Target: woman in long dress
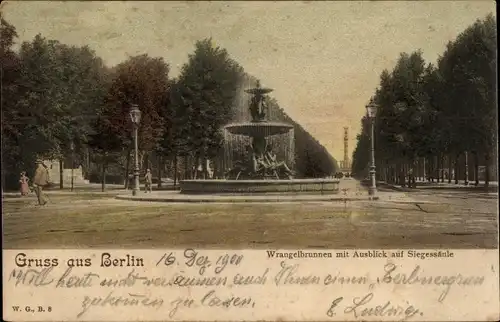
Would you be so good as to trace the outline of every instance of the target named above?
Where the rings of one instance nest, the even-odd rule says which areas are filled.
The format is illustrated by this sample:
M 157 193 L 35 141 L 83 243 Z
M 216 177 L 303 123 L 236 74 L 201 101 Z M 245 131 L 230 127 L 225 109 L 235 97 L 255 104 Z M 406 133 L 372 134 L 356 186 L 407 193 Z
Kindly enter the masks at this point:
M 19 181 L 21 186 L 20 188 L 22 197 L 28 195 L 30 191 L 29 186 L 29 179 L 26 175 L 26 172 L 22 171 L 24 172 L 21 172 L 20 180 Z

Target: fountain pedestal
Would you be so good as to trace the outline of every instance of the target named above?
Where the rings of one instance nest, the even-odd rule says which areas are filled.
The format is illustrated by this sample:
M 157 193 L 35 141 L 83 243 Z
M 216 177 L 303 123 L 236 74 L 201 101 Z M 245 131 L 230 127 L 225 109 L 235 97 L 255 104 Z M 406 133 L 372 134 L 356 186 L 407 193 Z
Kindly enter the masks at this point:
M 285 193 L 290 194 L 335 194 L 339 193 L 339 180 L 335 179 L 292 179 L 290 180 L 182 180 L 180 183 L 180 189 L 182 194 L 236 194 L 240 195 L 251 194 L 273 194 L 271 193 L 281 194 Z

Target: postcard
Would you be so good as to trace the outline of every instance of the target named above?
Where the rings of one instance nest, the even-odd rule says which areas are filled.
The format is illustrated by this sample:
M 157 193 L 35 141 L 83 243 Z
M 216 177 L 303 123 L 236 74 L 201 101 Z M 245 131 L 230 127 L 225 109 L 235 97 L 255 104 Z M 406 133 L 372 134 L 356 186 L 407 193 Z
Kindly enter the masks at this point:
M 493 1 L 282 1 L 71 1 L 6 1 L 1 4 L 2 118 L 3 319 L 10 321 L 497 321 L 500 317 L 498 230 L 497 25 Z

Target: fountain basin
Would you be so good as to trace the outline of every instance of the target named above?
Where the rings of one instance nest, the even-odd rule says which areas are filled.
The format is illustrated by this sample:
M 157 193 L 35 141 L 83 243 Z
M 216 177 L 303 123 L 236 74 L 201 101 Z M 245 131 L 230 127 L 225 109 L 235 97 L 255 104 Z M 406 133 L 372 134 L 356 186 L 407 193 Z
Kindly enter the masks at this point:
M 201 180 L 180 180 L 180 186 L 181 194 L 238 194 L 242 195 L 249 194 L 270 194 L 274 193 L 281 194 L 335 194 L 339 193 L 339 184 L 340 180 L 336 179 L 303 179 L 281 180 L 226 180 L 222 179 L 216 180 Z
M 288 133 L 289 131 L 293 129 L 293 126 L 289 124 L 276 122 L 247 122 L 245 123 L 229 124 L 224 127 L 229 132 L 233 134 L 243 135 L 253 137 L 258 137 L 269 136 Z

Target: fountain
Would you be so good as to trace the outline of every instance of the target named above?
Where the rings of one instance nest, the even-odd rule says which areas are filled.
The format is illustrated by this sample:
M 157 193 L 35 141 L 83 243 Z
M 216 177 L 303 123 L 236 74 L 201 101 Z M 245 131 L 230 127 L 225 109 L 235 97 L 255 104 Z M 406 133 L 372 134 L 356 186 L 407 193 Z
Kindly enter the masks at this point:
M 268 178 L 277 179 L 292 179 L 293 173 L 285 161 L 278 161 L 277 156 L 268 138 L 275 135 L 286 134 L 294 129 L 292 125 L 283 123 L 269 122 L 266 119 L 266 111 L 268 108 L 266 103 L 268 98 L 265 94 L 270 93 L 272 89 L 260 87 L 260 81 L 255 88 L 244 91 L 253 95 L 250 101 L 250 113 L 252 118 L 251 122 L 231 124 L 225 126 L 224 130 L 234 135 L 240 135 L 250 139 L 248 144 L 242 157 L 233 164 L 232 160 L 228 163 L 232 166 L 226 174 L 226 178 L 235 180 L 244 179 L 264 179 Z M 226 146 L 226 150 L 232 150 Z M 226 142 L 230 141 L 226 138 Z
M 182 180 L 180 184 L 181 194 L 203 194 L 226 193 L 240 194 L 273 193 L 316 193 L 327 194 L 338 193 L 339 179 L 294 179 L 293 163 L 294 159 L 293 125 L 285 123 L 267 121 L 266 114 L 268 107 L 268 94 L 274 90 L 267 88 L 262 88 L 258 81 L 256 87 L 244 91 L 252 96 L 249 103 L 249 109 L 252 121 L 229 124 L 224 127 L 225 137 L 225 179 L 209 180 Z M 232 146 L 229 136 L 238 137 L 240 143 L 236 148 Z M 232 156 L 235 151 L 240 153 L 236 157 Z M 282 140 L 283 136 L 288 136 L 288 140 Z M 282 151 L 275 151 L 277 146 Z

